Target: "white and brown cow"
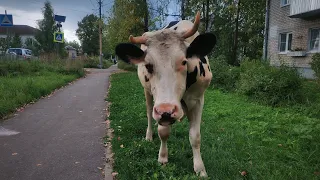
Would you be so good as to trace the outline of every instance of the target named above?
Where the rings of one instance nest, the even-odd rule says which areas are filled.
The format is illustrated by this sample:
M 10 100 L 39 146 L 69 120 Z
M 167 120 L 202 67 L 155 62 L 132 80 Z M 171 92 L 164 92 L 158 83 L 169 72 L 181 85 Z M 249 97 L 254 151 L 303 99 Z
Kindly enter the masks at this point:
M 210 33 L 201 34 L 197 31 L 200 21 L 200 14 L 197 13 L 194 24 L 190 21 L 184 20 L 170 25 L 163 29 L 152 32 L 147 32 L 139 37 L 130 36 L 130 43 L 122 43 L 117 45 L 116 49 L 116 53 L 124 62 L 138 64 L 138 75 L 144 90 L 146 101 L 148 124 L 146 135 L 146 140 L 152 140 L 152 117 L 158 122 L 158 133 L 161 140 L 161 145 L 158 157 L 158 161 L 163 164 L 168 162 L 168 157 L 167 140 L 169 136 L 171 126 L 174 122 L 179 121 L 186 115 L 190 123 L 189 138 L 193 152 L 194 171 L 201 176 L 207 176 L 200 152 L 200 140 L 201 142 L 200 128 L 204 99 L 204 92 L 209 85 L 212 77 L 208 60 L 206 56 L 213 48 L 216 42 L 216 38 L 214 34 Z M 133 44 L 141 44 L 140 48 Z

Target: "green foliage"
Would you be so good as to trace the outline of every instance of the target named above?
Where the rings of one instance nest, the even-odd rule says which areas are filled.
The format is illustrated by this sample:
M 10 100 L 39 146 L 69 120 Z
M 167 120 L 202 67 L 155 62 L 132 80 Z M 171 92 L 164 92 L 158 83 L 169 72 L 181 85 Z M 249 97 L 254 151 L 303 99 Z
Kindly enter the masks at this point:
M 222 56 L 220 56 L 210 61 L 210 65 L 212 74 L 212 79 L 211 83 L 213 84 L 213 87 L 218 89 L 228 91 L 232 91 L 236 89 L 236 84 L 239 79 L 240 73 L 240 69 L 239 67 L 235 67 L 228 64 L 227 61 L 226 57 Z
M 59 73 L 66 74 L 76 74 L 80 77 L 84 75 L 83 66 L 82 62 L 78 61 L 68 60 L 57 60 L 49 61 L 33 60 L 29 61 L 13 60 L 1 60 L 0 63 L 0 76 L 7 76 L 30 75 L 44 71 Z
M 319 82 L 320 82 L 320 53 L 317 53 L 313 55 L 312 58 L 312 62 L 310 63 L 311 65 L 312 70 L 315 72 L 315 76 L 317 77 Z
M 11 48 L 21 48 L 22 46 L 21 37 L 17 34 L 16 33 L 13 37 L 11 42 L 10 45 Z
M 320 143 L 320 119 L 307 117 L 304 113 L 291 108 L 274 108 L 257 104 L 238 94 L 232 93 L 222 93 L 216 90 L 208 89 L 205 95 L 205 103 L 201 127 L 201 152 L 203 161 L 210 179 L 257 179 L 261 180 L 292 179 L 319 179 L 319 175 L 314 172 L 320 172 L 320 153 L 319 149 Z M 187 120 L 172 125 L 171 132 L 168 142 L 169 163 L 165 166 L 161 166 L 157 161 L 160 142 L 155 125 L 153 128 L 154 132 L 153 136 L 154 141 L 150 142 L 144 141 L 147 123 L 144 93 L 136 73 L 122 73 L 111 75 L 111 86 L 108 99 L 111 103 L 109 120 L 114 131 L 114 137 L 112 141 L 112 149 L 114 153 L 114 171 L 118 172 L 117 179 L 198 179 L 193 171 L 192 152 L 188 136 L 188 124 Z M 240 171 L 247 171 L 247 177 L 241 176 Z
M 141 15 L 142 11 L 138 8 L 138 4 L 134 2 L 136 1 L 119 0 L 115 0 L 115 2 L 113 6 L 113 16 L 110 17 L 108 21 L 106 39 L 106 46 L 107 46 L 109 50 L 114 51 L 115 47 L 118 43 L 124 42 L 128 42 L 128 39 L 130 35 L 136 35 L 134 36 L 140 35 L 138 36 L 142 35 L 144 28 L 143 16 Z M 115 52 L 111 52 L 112 55 Z
M 124 62 L 120 60 L 119 62 L 118 60 L 118 68 L 121 69 L 129 71 L 136 71 L 137 70 L 137 66 L 133 64 L 129 64 Z
M 95 56 L 93 57 L 89 57 L 85 59 L 84 60 L 84 68 L 99 68 L 100 62 L 99 56 Z M 114 64 L 110 61 L 105 59 L 102 59 L 102 65 L 103 67 L 101 68 L 105 69 L 108 68 L 112 65 Z
M 279 105 L 284 103 L 303 102 L 302 90 L 302 84 L 303 80 L 300 76 L 297 70 L 289 67 L 284 66 L 278 67 L 273 67 L 266 63 L 264 63 L 258 60 L 259 61 L 245 61 L 241 64 L 241 68 L 240 79 L 238 88 L 239 92 L 261 102 L 271 105 Z
M 80 41 L 81 41 L 83 52 L 88 54 L 91 55 L 99 55 L 99 42 L 99 18 L 93 14 L 89 14 L 91 15 L 87 15 L 79 22 L 78 23 L 78 28 L 76 31 L 76 33 Z
M 14 61 L 0 61 L 0 119 L 1 119 L 8 114 L 15 111 L 15 109 L 20 107 L 26 104 L 50 93 L 55 89 L 62 86 L 75 79 L 84 76 L 84 71 L 83 71 L 81 62 L 73 61 L 53 61 L 49 62 L 39 61 Z
M 243 57 L 247 57 L 251 59 L 256 59 L 261 57 L 263 44 L 265 16 L 265 1 L 245 0 L 240 0 L 239 23 L 238 32 L 238 47 L 236 51 L 239 58 L 234 60 L 232 57 L 235 38 L 236 24 L 237 4 L 238 0 L 217 0 L 213 1 L 201 0 L 187 0 L 185 4 L 185 12 L 187 16 L 187 19 L 193 19 L 196 12 L 200 10 L 203 20 L 199 29 L 199 31 L 204 32 L 205 28 L 204 28 L 206 20 L 212 21 L 212 27 L 209 27 L 208 31 L 214 33 L 217 37 L 217 44 L 214 51 L 213 56 L 218 57 L 216 56 L 224 55 L 227 59 L 228 64 L 233 65 L 235 61 Z M 209 9 L 205 8 L 207 3 L 209 3 Z M 207 10 L 209 17 L 206 17 Z M 214 14 L 214 18 L 210 17 Z M 181 3 L 181 0 L 177 1 Z
M 32 51 L 32 55 L 35 56 L 39 56 L 40 52 L 40 47 L 39 43 L 35 40 L 31 38 L 27 38 L 25 41 L 25 48 L 30 49 Z
M 36 39 L 39 43 L 41 50 L 42 50 L 46 53 L 54 52 L 56 50 L 55 45 L 55 44 L 53 41 L 53 35 L 56 30 L 57 32 L 57 27 L 56 27 L 54 19 L 53 20 L 54 15 L 54 11 L 49 1 L 46 1 L 44 5 L 44 7 L 42 11 L 43 17 L 43 19 L 38 21 L 38 26 L 40 31 L 38 31 L 35 37 Z

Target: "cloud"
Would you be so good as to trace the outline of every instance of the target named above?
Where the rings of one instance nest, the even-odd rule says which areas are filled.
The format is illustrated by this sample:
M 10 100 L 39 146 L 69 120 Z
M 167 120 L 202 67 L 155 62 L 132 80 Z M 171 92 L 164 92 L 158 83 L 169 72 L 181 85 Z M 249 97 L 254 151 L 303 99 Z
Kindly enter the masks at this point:
M 41 10 L 29 11 L 27 11 L 16 9 L 3 6 L 0 6 L 0 12 L 5 12 L 6 9 L 7 11 L 7 13 L 13 15 L 13 23 L 17 25 L 28 25 L 36 28 L 37 26 L 37 20 L 42 19 L 42 15 Z
M 74 41 L 74 40 L 78 42 L 79 44 L 80 42 L 77 36 L 76 35 L 76 31 L 74 30 L 65 29 L 64 31 L 65 37 L 66 40 L 69 41 Z
M 12 8 L 3 6 L 0 6 L 0 12 L 5 12 L 6 9 L 7 11 L 7 13 L 13 15 L 13 23 L 17 25 L 27 25 L 37 28 L 37 20 L 41 19 L 43 18 L 42 14 L 41 9 L 36 9 L 33 11 L 28 11 L 17 9 Z M 68 24 L 69 26 L 64 30 L 65 36 L 65 37 L 68 41 L 72 41 L 74 40 L 80 43 L 80 42 L 77 36 L 76 35 L 75 28 L 77 27 L 70 26 L 70 24 Z M 63 22 L 63 26 L 65 26 L 64 24 Z

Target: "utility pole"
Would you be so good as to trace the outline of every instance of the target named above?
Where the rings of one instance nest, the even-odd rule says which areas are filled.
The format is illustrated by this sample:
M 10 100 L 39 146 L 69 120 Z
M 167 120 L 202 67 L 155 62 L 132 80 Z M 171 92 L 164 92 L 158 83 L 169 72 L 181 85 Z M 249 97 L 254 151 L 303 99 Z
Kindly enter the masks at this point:
M 102 69 L 102 26 L 101 28 L 102 19 L 101 8 L 102 4 L 101 0 L 99 0 L 99 17 L 100 15 L 99 24 L 99 37 L 100 53 L 99 59 L 100 61 L 100 69 Z

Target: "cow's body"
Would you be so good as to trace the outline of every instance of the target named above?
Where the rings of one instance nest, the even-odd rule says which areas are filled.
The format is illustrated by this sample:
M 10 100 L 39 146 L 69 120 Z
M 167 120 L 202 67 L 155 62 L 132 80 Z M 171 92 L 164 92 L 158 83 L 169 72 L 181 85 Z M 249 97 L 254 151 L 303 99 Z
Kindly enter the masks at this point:
M 144 90 L 146 101 L 148 124 L 146 135 L 146 140 L 152 140 L 152 118 L 156 119 L 158 122 L 158 134 L 161 140 L 161 146 L 159 151 L 158 160 L 160 163 L 164 164 L 168 162 L 167 140 L 169 136 L 171 125 L 160 123 L 164 114 L 176 115 L 168 118 L 173 118 L 179 121 L 181 121 L 186 114 L 189 121 L 189 139 L 193 151 L 194 171 L 202 176 L 207 176 L 200 152 L 200 143 L 201 139 L 200 130 L 201 119 L 204 101 L 204 93 L 207 87 L 209 86 L 212 76 L 208 59 L 206 56 L 192 55 L 185 55 L 186 62 L 182 65 L 176 65 L 173 63 L 182 63 L 179 59 L 171 61 L 165 59 L 175 56 L 175 46 L 170 46 L 175 43 L 179 46 L 180 45 L 176 41 L 163 38 L 166 40 L 161 40 L 162 37 L 170 36 L 170 33 L 182 33 L 195 26 L 192 22 L 184 20 L 179 22 L 169 24 L 167 27 L 161 30 L 157 31 L 155 37 L 160 39 L 157 43 L 158 54 L 155 55 L 161 55 L 162 51 L 172 53 L 159 59 L 164 63 L 162 64 L 158 64 L 158 60 L 150 69 L 150 63 L 145 60 L 139 61 L 138 66 L 138 76 Z M 181 42 L 188 48 L 199 34 L 197 31 Z M 177 104 L 176 100 L 171 100 L 177 98 L 180 100 L 179 105 L 175 106 L 171 112 L 167 109 L 172 104 Z M 141 49 L 145 54 L 152 53 L 148 51 L 148 45 L 142 44 Z M 155 65 L 155 71 L 163 72 L 160 74 L 153 73 Z M 168 72 L 164 73 L 163 68 L 169 68 Z M 170 93 L 176 93 L 176 96 L 170 96 Z M 174 88 L 170 87 L 177 84 L 181 84 Z M 144 35 L 152 34 L 154 32 L 148 32 Z M 123 48 L 130 52 L 131 48 Z M 183 112 L 179 112 L 178 109 L 182 109 Z M 151 57 L 143 56 L 146 59 Z M 157 81 L 153 78 L 161 79 Z M 151 43 L 153 37 L 151 35 Z M 138 58 L 134 58 L 133 62 Z M 183 75 L 175 75 L 181 73 Z M 155 82 L 159 84 L 151 84 Z M 153 98 L 156 101 L 153 103 Z M 172 113 L 173 110 L 177 113 Z M 163 69 L 156 69 L 161 67 Z M 122 56 L 124 60 L 126 58 Z M 159 106 L 159 101 L 161 102 Z

